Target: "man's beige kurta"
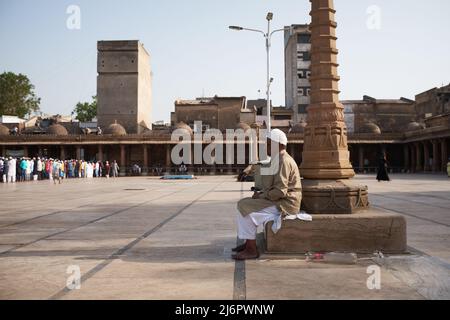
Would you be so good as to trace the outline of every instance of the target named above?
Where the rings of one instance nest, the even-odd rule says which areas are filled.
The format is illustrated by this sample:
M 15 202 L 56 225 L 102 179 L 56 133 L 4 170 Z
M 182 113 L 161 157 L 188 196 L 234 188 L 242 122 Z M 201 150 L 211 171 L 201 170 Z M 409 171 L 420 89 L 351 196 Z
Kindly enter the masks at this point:
M 278 169 L 275 173 L 268 175 L 261 175 L 263 189 L 259 199 L 245 198 L 239 201 L 237 207 L 242 215 L 246 216 L 250 214 L 275 205 L 283 216 L 288 215 L 294 215 L 299 214 L 302 195 L 301 190 L 301 181 L 298 167 L 294 159 L 284 150 L 277 156 L 273 157 L 272 161 L 279 161 Z

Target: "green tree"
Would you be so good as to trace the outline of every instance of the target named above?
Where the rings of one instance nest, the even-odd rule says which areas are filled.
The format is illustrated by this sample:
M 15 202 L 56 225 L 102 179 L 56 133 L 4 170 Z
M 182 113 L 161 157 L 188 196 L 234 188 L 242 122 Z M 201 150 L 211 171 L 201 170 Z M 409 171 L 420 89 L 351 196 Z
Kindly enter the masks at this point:
M 93 95 L 92 99 L 94 100 L 90 103 L 86 102 L 79 102 L 76 106 L 73 112 L 75 115 L 76 113 L 76 119 L 80 121 L 81 122 L 88 122 L 95 118 L 97 114 L 97 97 Z
M 39 110 L 40 98 L 37 97 L 34 92 L 34 87 L 26 75 L 20 74 L 16 74 L 12 72 L 5 72 L 0 75 L 0 115 L 14 115 L 22 118 L 26 115 Z

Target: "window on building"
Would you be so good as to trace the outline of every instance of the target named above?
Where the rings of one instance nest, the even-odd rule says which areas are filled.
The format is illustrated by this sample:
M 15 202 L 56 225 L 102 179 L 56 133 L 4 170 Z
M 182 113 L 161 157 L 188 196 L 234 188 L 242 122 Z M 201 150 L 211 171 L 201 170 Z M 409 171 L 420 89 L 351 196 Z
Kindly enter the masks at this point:
M 310 43 L 310 41 L 311 35 L 307 34 L 299 34 L 297 38 L 299 44 L 300 43 L 304 43 L 302 44 Z
M 310 52 L 306 51 L 300 51 L 298 52 L 297 53 L 297 59 L 304 61 L 309 61 L 311 60 L 311 56 Z
M 298 95 L 303 95 L 304 93 L 303 88 L 298 88 L 298 92 L 297 90 Z
M 289 115 L 274 115 L 274 120 L 291 120 L 291 116 Z
M 311 60 L 311 56 L 310 52 L 303 52 L 303 60 L 305 61 L 309 61 Z
M 306 96 L 310 96 L 310 91 L 312 91 L 308 88 L 306 91 Z
M 307 69 L 299 69 L 297 70 L 298 74 L 298 78 L 301 79 L 306 79 L 310 77 L 311 72 Z

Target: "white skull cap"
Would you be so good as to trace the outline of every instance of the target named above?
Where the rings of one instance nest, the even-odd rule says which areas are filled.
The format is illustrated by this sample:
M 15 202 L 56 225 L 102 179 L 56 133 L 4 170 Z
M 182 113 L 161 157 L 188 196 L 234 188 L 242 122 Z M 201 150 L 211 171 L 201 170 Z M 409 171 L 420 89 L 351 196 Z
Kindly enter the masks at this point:
M 288 141 L 285 133 L 279 129 L 273 129 L 268 135 L 267 137 L 271 140 L 280 144 L 287 146 Z

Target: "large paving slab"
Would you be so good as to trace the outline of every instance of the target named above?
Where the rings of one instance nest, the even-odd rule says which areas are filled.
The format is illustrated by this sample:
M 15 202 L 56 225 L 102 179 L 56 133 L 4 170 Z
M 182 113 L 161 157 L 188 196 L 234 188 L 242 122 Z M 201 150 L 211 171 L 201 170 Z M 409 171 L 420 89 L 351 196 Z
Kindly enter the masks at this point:
M 374 208 L 406 217 L 409 254 L 375 258 L 370 255 L 360 257 L 355 265 L 326 264 L 306 262 L 303 257 L 263 256 L 260 260 L 235 263 L 230 258 L 231 249 L 236 243 L 236 201 L 250 194 L 251 183 L 236 183 L 232 177 L 209 176 L 190 181 L 164 181 L 148 177 L 109 179 L 70 180 L 56 186 L 46 181 L 10 185 L 0 184 L 0 299 L 293 299 L 449 299 L 450 243 L 450 179 L 436 175 L 394 175 L 391 183 L 378 183 L 373 176 L 364 175 L 355 177 L 356 182 L 369 185 L 370 200 Z M 81 288 L 77 290 L 66 289 L 69 266 L 78 266 L 81 273 Z M 381 290 L 367 289 L 368 269 L 375 266 L 380 268 Z

